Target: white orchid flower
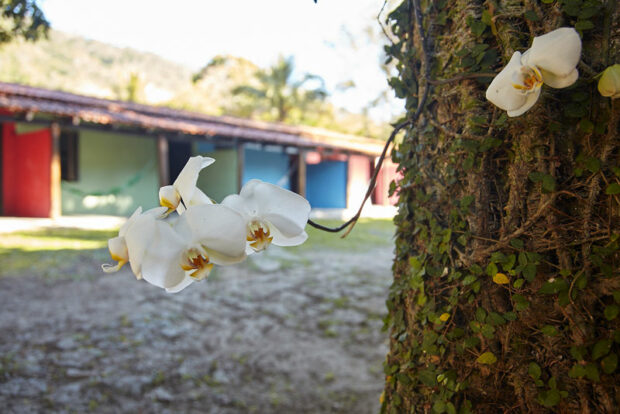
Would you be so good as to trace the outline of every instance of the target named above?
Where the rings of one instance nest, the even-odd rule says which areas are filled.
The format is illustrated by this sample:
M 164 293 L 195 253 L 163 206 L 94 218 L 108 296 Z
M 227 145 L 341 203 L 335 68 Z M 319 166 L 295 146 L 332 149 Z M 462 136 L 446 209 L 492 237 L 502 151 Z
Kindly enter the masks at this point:
M 245 222 L 247 243 L 246 250 L 247 254 L 264 250 L 270 244 L 281 246 L 294 246 L 303 243 L 308 237 L 304 229 L 308 219 L 311 207 L 306 199 L 295 193 L 275 185 L 254 179 L 245 184 L 238 195 L 229 195 L 222 201 L 222 205 L 228 206 L 240 213 Z
M 507 111 L 508 116 L 513 117 L 521 115 L 532 107 L 539 97 L 543 83 L 553 88 L 563 88 L 571 85 L 578 79 L 578 72 L 576 68 L 581 55 L 581 40 L 577 32 L 572 28 L 564 27 L 534 38 L 531 48 L 522 54 L 518 52 L 514 53 L 506 67 L 493 79 L 486 92 L 486 98 L 498 107 Z
M 204 280 L 210 273 L 215 264 L 222 265 L 240 262 L 245 258 L 245 223 L 240 214 L 224 206 L 218 205 L 202 205 L 189 207 L 177 220 L 157 220 L 150 223 L 145 221 L 137 223 L 130 228 L 126 237 L 133 242 L 128 244 L 130 263 L 136 266 L 144 280 L 171 293 L 180 291 L 195 281 Z M 132 258 L 132 249 L 137 253 Z
M 155 218 L 162 217 L 166 211 L 166 207 L 160 207 L 154 208 L 142 213 L 142 207 L 138 207 L 125 223 L 120 227 L 118 236 L 108 240 L 108 246 L 112 259 L 116 261 L 116 265 L 103 264 L 102 267 L 103 271 L 107 273 L 111 273 L 119 271 L 123 265 L 130 261 L 131 257 L 129 253 L 126 237 L 129 229 L 135 224 L 146 220 L 147 221 L 155 220 Z M 132 253 L 135 255 L 137 251 L 132 249 Z M 139 272 L 134 272 L 139 279 Z
M 214 158 L 198 156 L 194 156 L 189 159 L 172 185 L 161 187 L 159 193 L 160 204 L 168 209 L 168 213 L 176 210 L 180 215 L 188 207 L 193 205 L 208 204 L 214 204 L 206 194 L 196 187 L 198 176 L 201 170 L 215 162 Z
M 615 64 L 610 66 L 604 70 L 600 78 L 597 86 L 599 91 L 602 96 L 609 97 L 612 99 L 620 98 L 620 64 Z

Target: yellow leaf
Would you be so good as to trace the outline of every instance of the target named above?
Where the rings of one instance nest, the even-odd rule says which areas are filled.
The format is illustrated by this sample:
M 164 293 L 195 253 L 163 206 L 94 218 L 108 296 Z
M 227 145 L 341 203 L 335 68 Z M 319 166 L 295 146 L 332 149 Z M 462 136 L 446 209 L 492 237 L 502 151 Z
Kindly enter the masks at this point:
M 447 321 L 449 319 L 450 315 L 449 313 L 444 313 L 440 315 L 439 319 L 443 322 Z
M 505 274 L 501 273 L 496 273 L 493 277 L 493 281 L 497 284 L 507 284 L 509 283 L 509 279 L 508 278 Z
M 491 352 L 485 352 L 478 357 L 476 361 L 477 362 L 481 364 L 488 364 L 486 365 L 494 364 L 497 360 L 496 356 Z

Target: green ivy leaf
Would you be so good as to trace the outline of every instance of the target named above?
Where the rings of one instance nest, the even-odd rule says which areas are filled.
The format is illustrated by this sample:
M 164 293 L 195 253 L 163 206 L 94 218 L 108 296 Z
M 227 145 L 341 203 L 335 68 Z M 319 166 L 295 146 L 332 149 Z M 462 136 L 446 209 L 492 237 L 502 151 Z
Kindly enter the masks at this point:
M 594 128 L 594 124 L 588 119 L 587 118 L 583 118 L 579 123 L 579 129 L 583 132 L 588 133 L 592 132 Z
M 571 355 L 575 360 L 580 361 L 584 360 L 584 358 L 586 351 L 584 347 L 582 346 L 576 347 L 578 346 L 571 346 L 570 351 Z
M 610 321 L 615 319 L 618 315 L 620 311 L 620 307 L 616 304 L 612 304 L 605 307 L 604 314 L 605 318 Z
M 486 25 L 491 26 L 492 22 L 492 17 L 491 13 L 487 10 L 486 9 L 482 11 L 482 14 L 481 19 Z
M 493 364 L 497 361 L 497 357 L 491 352 L 485 352 L 478 357 L 476 361 L 477 362 L 481 364 L 489 365 Z
M 471 30 L 473 34 L 477 36 L 481 36 L 487 26 L 483 21 L 477 20 L 470 16 L 468 16 L 467 21 L 467 23 Z
M 513 283 L 513 287 L 516 289 L 520 289 L 525 282 L 525 280 L 521 278 L 519 279 L 518 279 Z
M 540 367 L 537 363 L 533 362 L 529 364 L 528 370 L 528 374 L 535 380 L 540 378 L 542 372 Z
M 556 405 L 560 402 L 561 398 L 560 392 L 556 389 L 552 389 L 548 390 L 540 391 L 538 395 L 538 402 L 542 405 L 546 407 L 552 407 Z
M 595 27 L 595 26 L 591 21 L 587 20 L 580 20 L 578 21 L 577 21 L 574 27 L 575 27 L 575 29 L 580 31 L 589 30 Z
M 467 286 L 473 283 L 477 280 L 477 277 L 473 275 L 468 275 L 463 279 L 462 284 L 465 286 Z
M 488 324 L 484 324 L 483 326 L 482 324 L 481 332 L 485 338 L 490 339 L 491 339 L 494 337 L 495 329 L 494 327 Z
M 432 407 L 432 412 L 438 414 L 444 413 L 446 410 L 446 404 L 445 402 L 441 400 L 436 400 Z
M 527 10 L 524 14 L 525 18 L 531 21 L 539 21 L 540 19 L 540 17 L 532 10 Z
M 528 263 L 523 269 L 523 273 L 522 271 L 524 277 L 528 282 L 532 282 L 535 278 L 536 274 L 536 265 L 532 263 Z
M 593 348 L 592 353 L 592 360 L 596 360 L 608 354 L 611 348 L 611 344 L 612 344 L 611 340 L 605 339 L 606 340 L 601 340 L 596 343 Z
M 542 286 L 539 290 L 539 293 L 546 294 L 556 294 L 560 292 L 568 289 L 567 283 L 562 279 L 558 279 L 551 282 L 547 281 Z
M 518 239 L 513 239 L 510 241 L 510 245 L 515 248 L 518 249 L 523 249 L 524 247 L 524 243 L 522 240 Z
M 581 378 L 586 375 L 586 371 L 585 366 L 582 365 L 578 363 L 577 363 L 573 365 L 573 366 L 569 371 L 569 377 L 574 378 Z
M 544 192 L 551 192 L 555 191 L 556 187 L 556 183 L 555 178 L 550 175 L 546 174 L 544 175 L 542 182 L 542 188 Z
M 513 298 L 515 302 L 515 308 L 517 311 L 521 311 L 527 309 L 530 305 L 529 301 L 526 300 L 524 296 L 519 294 L 514 294 Z
M 434 387 L 437 383 L 437 376 L 435 371 L 430 369 L 424 369 L 417 372 L 417 378 L 425 385 L 430 387 Z
M 548 336 L 557 336 L 559 333 L 555 327 L 551 325 L 546 325 L 542 327 L 541 330 L 543 333 L 544 334 Z
M 599 382 L 600 380 L 599 373 L 598 369 L 596 365 L 592 363 L 588 363 L 585 367 L 585 376 L 589 379 L 594 382 Z
M 603 371 L 607 374 L 611 374 L 616 370 L 618 363 L 618 358 L 617 354 L 613 353 L 612 353 L 607 356 L 601 360 L 601 364 Z
M 592 173 L 597 173 L 600 169 L 600 160 L 596 158 L 592 157 L 590 157 L 586 159 L 585 164 L 586 168 Z
M 487 323 L 492 324 L 490 325 L 497 326 L 502 325 L 506 323 L 506 320 L 499 314 L 495 312 L 489 312 L 487 319 Z
M 544 173 L 533 171 L 535 172 L 530 172 L 528 175 L 528 177 L 531 181 L 535 183 L 540 182 L 542 181 L 545 174 Z
M 620 194 L 620 184 L 616 183 L 611 183 L 613 184 L 608 185 L 605 191 L 605 194 L 609 195 L 613 195 Z
M 507 312 L 503 314 L 503 316 L 504 318 L 509 321 L 513 321 L 517 319 L 517 317 L 516 313 L 512 312 Z
M 480 344 L 480 340 L 478 337 L 472 336 L 473 337 L 466 338 L 463 342 L 463 346 L 466 348 L 472 348 L 477 346 Z

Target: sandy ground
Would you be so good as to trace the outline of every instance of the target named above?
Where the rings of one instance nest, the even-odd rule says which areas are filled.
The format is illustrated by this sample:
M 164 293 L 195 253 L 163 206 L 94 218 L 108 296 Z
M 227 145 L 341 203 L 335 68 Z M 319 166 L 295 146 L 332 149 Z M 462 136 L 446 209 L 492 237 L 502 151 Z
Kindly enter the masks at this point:
M 391 245 L 362 252 L 316 250 L 297 255 L 285 249 L 271 248 L 241 265 L 216 269 L 210 279 L 173 296 L 134 278 L 127 270 L 114 275 L 99 274 L 97 260 L 85 258 L 80 267 L 93 268 L 92 277 L 47 278 L 37 274 L 0 276 L 0 405 L 2 413 L 72 412 L 133 413 L 377 413 L 383 382 L 382 364 L 387 350 L 386 334 L 381 331 L 387 293 L 391 278 Z

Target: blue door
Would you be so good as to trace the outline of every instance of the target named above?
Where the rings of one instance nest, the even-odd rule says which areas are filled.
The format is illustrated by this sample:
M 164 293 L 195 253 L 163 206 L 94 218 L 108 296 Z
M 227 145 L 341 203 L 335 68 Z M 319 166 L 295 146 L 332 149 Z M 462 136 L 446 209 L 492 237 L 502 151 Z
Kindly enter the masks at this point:
M 290 159 L 288 153 L 253 149 L 246 148 L 244 151 L 245 160 L 242 181 L 242 185 L 252 179 L 257 179 L 274 184 L 278 185 L 286 189 L 291 189 L 290 174 Z
M 307 165 L 306 187 L 306 197 L 313 208 L 346 208 L 347 161 L 324 161 L 317 164 L 311 164 Z

